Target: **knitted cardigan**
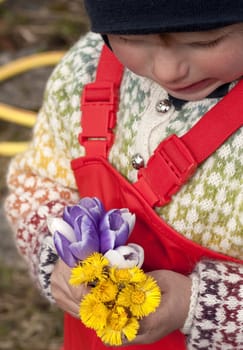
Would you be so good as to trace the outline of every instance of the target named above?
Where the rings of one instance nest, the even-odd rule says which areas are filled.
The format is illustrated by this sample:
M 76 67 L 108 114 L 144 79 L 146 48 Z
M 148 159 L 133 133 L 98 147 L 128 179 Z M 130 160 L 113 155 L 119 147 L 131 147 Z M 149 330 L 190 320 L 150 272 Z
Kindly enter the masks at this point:
M 66 55 L 54 71 L 47 84 L 44 100 L 34 131 L 34 136 L 29 148 L 26 152 L 17 156 L 11 163 L 8 174 L 9 195 L 6 201 L 6 212 L 15 233 L 17 247 L 26 260 L 33 278 L 46 296 L 52 301 L 49 279 L 57 257 L 52 248 L 46 222 L 46 217 L 61 215 L 64 205 L 76 203 L 79 199 L 75 182 L 70 166 L 71 160 L 84 154 L 84 149 L 78 144 L 78 135 L 80 131 L 80 97 L 84 84 L 94 80 L 98 60 L 103 42 L 99 35 L 89 32 L 85 37 L 80 39 Z M 158 214 L 184 236 L 206 247 L 237 258 L 243 258 L 243 183 L 242 176 L 243 154 L 243 127 L 232 136 L 210 157 L 199 167 L 195 175 L 173 198 L 170 204 L 158 209 Z M 116 169 L 131 182 L 135 181 L 137 172 L 131 165 L 132 155 L 140 153 L 146 162 L 162 139 L 173 133 L 181 136 L 197 122 L 203 114 L 218 102 L 218 98 L 207 98 L 203 100 L 185 103 L 179 111 L 172 106 L 167 112 L 161 113 L 155 108 L 158 102 L 168 98 L 167 93 L 156 83 L 125 70 L 122 82 L 115 142 L 109 155 L 109 160 Z M 233 263 L 213 261 L 200 261 L 191 276 L 193 284 L 190 310 L 183 330 L 187 335 L 188 349 L 243 349 L 243 266 Z

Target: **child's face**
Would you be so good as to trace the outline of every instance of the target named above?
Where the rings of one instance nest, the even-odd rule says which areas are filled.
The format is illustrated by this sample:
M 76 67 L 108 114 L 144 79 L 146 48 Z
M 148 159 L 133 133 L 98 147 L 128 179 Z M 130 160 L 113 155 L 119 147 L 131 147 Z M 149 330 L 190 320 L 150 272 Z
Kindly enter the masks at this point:
M 108 35 L 109 41 L 115 54 L 125 66 L 135 73 L 153 80 L 166 89 L 169 94 L 180 99 L 191 100 L 196 100 L 201 99 L 207 96 L 222 84 L 233 81 L 243 75 L 243 23 L 241 23 L 210 31 L 174 33 L 163 34 L 135 35 Z

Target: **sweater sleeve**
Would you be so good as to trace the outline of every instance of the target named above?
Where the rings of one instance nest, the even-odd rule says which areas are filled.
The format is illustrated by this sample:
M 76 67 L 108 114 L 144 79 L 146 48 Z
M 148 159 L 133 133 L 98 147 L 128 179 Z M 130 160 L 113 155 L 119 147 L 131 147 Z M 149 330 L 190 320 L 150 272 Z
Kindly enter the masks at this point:
M 32 140 L 27 151 L 17 156 L 11 161 L 7 176 L 7 181 L 9 192 L 5 204 L 6 214 L 15 235 L 15 240 L 18 250 L 25 260 L 32 276 L 37 285 L 43 289 L 47 284 L 48 274 L 51 270 L 51 265 L 55 263 L 55 256 L 51 256 L 40 266 L 40 257 L 47 254 L 46 238 L 49 234 L 46 221 L 49 216 L 61 216 L 64 206 L 76 203 L 79 198 L 74 178 L 70 164 L 71 160 L 84 154 L 84 149 L 78 144 L 78 136 L 80 132 L 80 96 L 83 85 L 92 80 L 95 73 L 95 67 L 102 43 L 101 38 L 95 34 L 89 33 L 76 44 L 65 56 L 56 68 L 48 81 L 43 103 L 34 128 Z M 40 278 L 41 270 L 44 274 Z M 43 244 L 45 253 L 43 253 Z
M 44 175 L 44 169 L 31 168 L 31 163 L 34 165 L 37 155 L 33 149 L 29 149 L 26 153 L 18 157 L 12 161 L 8 172 L 8 176 L 7 180 L 9 188 L 9 194 L 5 202 L 5 208 L 6 214 L 15 235 L 15 240 L 18 250 L 25 260 L 29 268 L 31 274 L 38 286 L 38 281 L 39 259 L 41 247 L 44 237 L 48 234 L 47 223 L 48 216 L 58 216 L 62 215 L 64 206 L 74 203 L 78 200 L 78 194 L 76 190 L 57 182 L 47 175 L 49 174 Z M 56 162 L 50 154 L 50 161 Z
M 187 321 L 187 331 L 188 350 L 208 349 L 214 350 L 218 349 L 231 350 L 238 350 L 243 349 L 243 266 L 234 263 L 213 261 L 202 261 L 197 266 L 191 277 L 194 282 L 193 284 L 196 289 L 193 294 L 195 299 L 191 301 L 192 309 L 190 310 L 191 314 Z M 191 319 L 190 325 L 188 322 Z

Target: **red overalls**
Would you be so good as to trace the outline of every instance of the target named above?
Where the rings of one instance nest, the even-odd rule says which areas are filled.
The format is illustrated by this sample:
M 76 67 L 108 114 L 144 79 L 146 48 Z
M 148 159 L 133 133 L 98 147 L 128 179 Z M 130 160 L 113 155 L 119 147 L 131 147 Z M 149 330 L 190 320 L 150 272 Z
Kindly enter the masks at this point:
M 194 172 L 198 164 L 203 161 L 235 131 L 242 126 L 243 116 L 243 102 L 240 107 L 239 101 L 243 101 L 243 81 L 236 86 L 220 103 L 209 112 L 186 134 L 180 138 L 174 135 L 160 144 L 146 166 L 138 171 L 138 180 L 135 184 L 131 184 L 116 171 L 107 161 L 107 155 L 113 142 L 113 135 L 112 130 L 115 125 L 116 108 L 118 104 L 119 89 L 123 68 L 113 55 L 110 50 L 104 47 L 98 68 L 96 82 L 87 85 L 82 95 L 82 133 L 79 139 L 80 143 L 86 148 L 86 156 L 72 161 L 72 166 L 81 197 L 86 196 L 95 196 L 101 199 L 105 205 L 106 209 L 128 207 L 130 211 L 136 214 L 136 224 L 129 241 L 142 245 L 145 251 L 145 261 L 143 267 L 146 271 L 158 269 L 170 269 L 187 275 L 191 273 L 196 263 L 204 257 L 215 259 L 237 261 L 237 260 L 205 248 L 185 238 L 164 222 L 154 211 L 153 207 L 163 205 L 169 201 L 171 197 Z M 78 320 L 66 314 L 65 319 L 64 350 L 98 350 L 107 349 L 96 336 L 92 330 L 88 329 Z M 185 337 L 180 331 L 175 331 L 158 342 L 148 345 L 130 346 L 126 349 L 175 350 L 186 350 Z

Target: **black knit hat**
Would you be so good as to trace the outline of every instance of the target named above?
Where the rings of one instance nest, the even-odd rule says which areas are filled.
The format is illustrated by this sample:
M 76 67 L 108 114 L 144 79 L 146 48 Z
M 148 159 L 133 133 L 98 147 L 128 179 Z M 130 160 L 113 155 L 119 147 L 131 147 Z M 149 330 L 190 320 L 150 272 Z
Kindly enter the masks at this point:
M 115 34 L 140 34 L 164 32 L 197 31 L 207 30 L 232 24 L 234 23 L 243 22 L 243 0 L 85 0 L 86 9 L 91 21 L 91 30 L 98 33 Z

